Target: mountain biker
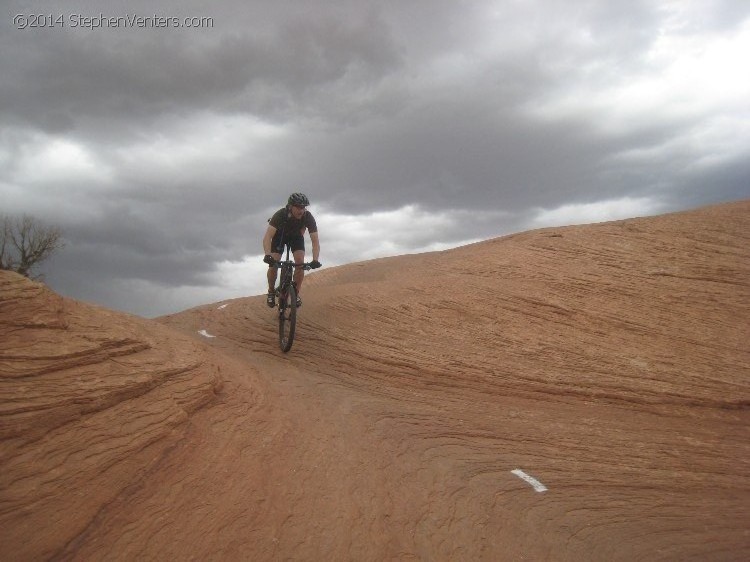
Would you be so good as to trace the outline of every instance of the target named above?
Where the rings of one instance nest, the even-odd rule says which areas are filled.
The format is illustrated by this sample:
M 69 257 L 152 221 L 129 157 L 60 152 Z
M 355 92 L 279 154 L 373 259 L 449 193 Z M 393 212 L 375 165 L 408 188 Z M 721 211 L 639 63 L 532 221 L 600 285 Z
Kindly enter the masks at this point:
M 291 249 L 296 264 L 304 264 L 305 250 L 304 233 L 308 230 L 312 245 L 312 251 L 313 259 L 309 266 L 314 269 L 321 267 L 319 260 L 320 247 L 316 222 L 313 216 L 306 208 L 310 203 L 306 195 L 302 193 L 292 193 L 289 197 L 286 207 L 279 209 L 268 221 L 269 225 L 263 239 L 264 256 L 263 261 L 269 265 L 267 276 L 268 284 L 267 304 L 270 308 L 275 306 L 275 287 L 278 271 L 276 263 L 281 260 L 281 255 L 286 245 Z M 296 267 L 294 275 L 294 280 L 297 294 L 296 307 L 303 305 L 299 295 L 304 277 L 304 268 Z

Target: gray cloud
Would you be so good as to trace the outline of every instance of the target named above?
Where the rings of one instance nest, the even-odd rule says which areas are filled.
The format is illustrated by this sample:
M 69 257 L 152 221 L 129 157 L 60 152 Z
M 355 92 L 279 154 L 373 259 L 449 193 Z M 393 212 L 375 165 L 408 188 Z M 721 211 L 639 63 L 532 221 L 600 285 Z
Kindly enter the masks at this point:
M 151 316 L 204 302 L 263 291 L 260 238 L 268 218 L 291 191 L 307 191 L 322 227 L 323 261 L 328 265 L 388 254 L 434 249 L 560 221 L 659 212 L 748 197 L 747 81 L 736 72 L 750 39 L 750 9 L 744 1 L 698 1 L 689 3 L 540 1 L 459 3 L 453 0 L 360 2 L 325 0 L 306 2 L 214 2 L 153 3 L 85 2 L 46 3 L 43 12 L 62 15 L 210 17 L 213 24 L 200 29 L 162 29 L 150 27 L 14 29 L 12 14 L 33 12 L 26 3 L 13 2 L 0 28 L 0 212 L 33 214 L 62 227 L 69 245 L 48 267 L 47 281 L 62 293 Z
M 154 119 L 168 115 L 187 119 L 194 110 L 258 115 L 267 120 L 283 122 L 304 118 L 327 120 L 339 116 L 343 120 L 354 117 L 360 104 L 368 101 L 369 89 L 399 64 L 399 54 L 385 25 L 377 17 L 366 14 L 352 22 L 320 14 L 309 20 L 302 14 L 280 15 L 266 26 L 258 21 L 258 11 L 247 11 L 237 21 L 228 14 L 214 16 L 214 28 L 202 30 L 101 29 L 88 32 L 70 29 L 29 29 L 5 35 L 2 42 L 7 78 L 0 87 L 4 102 L 1 115 L 8 121 L 30 125 L 49 132 L 67 132 L 82 129 L 88 134 L 108 132 L 108 136 L 136 135 Z M 94 12 L 67 7 L 49 13 L 64 14 L 67 20 L 75 13 L 135 14 L 138 10 L 130 5 L 125 12 L 107 8 L 104 2 Z M 29 12 L 29 8 L 18 6 L 17 10 Z M 156 13 L 178 13 L 158 9 Z

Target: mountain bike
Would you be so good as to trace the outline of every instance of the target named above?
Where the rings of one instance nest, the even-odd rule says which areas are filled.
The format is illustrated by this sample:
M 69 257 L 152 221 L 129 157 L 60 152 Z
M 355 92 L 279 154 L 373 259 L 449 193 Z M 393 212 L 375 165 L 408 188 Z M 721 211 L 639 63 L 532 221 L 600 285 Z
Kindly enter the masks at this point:
M 293 280 L 293 275 L 296 267 L 301 267 L 306 270 L 311 270 L 311 263 L 296 264 L 294 261 L 289 259 L 289 247 L 287 247 L 285 260 L 275 262 L 276 266 L 280 268 L 280 280 L 279 285 L 276 289 L 276 293 L 278 300 L 279 345 L 281 350 L 286 353 L 291 349 L 295 334 L 297 307 L 297 294 L 296 285 Z

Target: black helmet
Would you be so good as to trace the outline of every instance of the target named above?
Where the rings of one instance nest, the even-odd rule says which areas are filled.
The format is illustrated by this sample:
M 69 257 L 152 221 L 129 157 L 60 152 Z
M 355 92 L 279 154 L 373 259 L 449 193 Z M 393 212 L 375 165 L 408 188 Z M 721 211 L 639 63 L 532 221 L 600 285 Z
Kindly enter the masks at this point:
M 289 196 L 288 205 L 293 205 L 305 207 L 310 205 L 309 200 L 305 194 L 301 193 L 294 193 Z

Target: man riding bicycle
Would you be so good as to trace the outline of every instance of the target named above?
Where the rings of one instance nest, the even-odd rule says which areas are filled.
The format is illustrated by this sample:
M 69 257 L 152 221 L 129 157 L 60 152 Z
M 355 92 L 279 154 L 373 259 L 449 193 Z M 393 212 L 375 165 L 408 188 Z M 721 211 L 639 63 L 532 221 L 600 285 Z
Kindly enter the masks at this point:
M 296 264 L 303 264 L 305 255 L 304 232 L 308 231 L 311 239 L 313 259 L 309 266 L 314 269 L 321 266 L 319 259 L 320 247 L 316 222 L 313 216 L 306 208 L 310 203 L 306 195 L 302 193 L 294 193 L 289 196 L 287 206 L 280 209 L 268 220 L 269 225 L 263 239 L 264 256 L 263 261 L 269 265 L 267 276 L 268 284 L 267 305 L 272 308 L 275 306 L 275 287 L 278 271 L 276 263 L 281 260 L 281 255 L 287 245 L 291 249 Z M 302 302 L 299 296 L 304 276 L 304 267 L 295 268 L 294 280 L 297 295 L 296 306 L 300 307 Z

